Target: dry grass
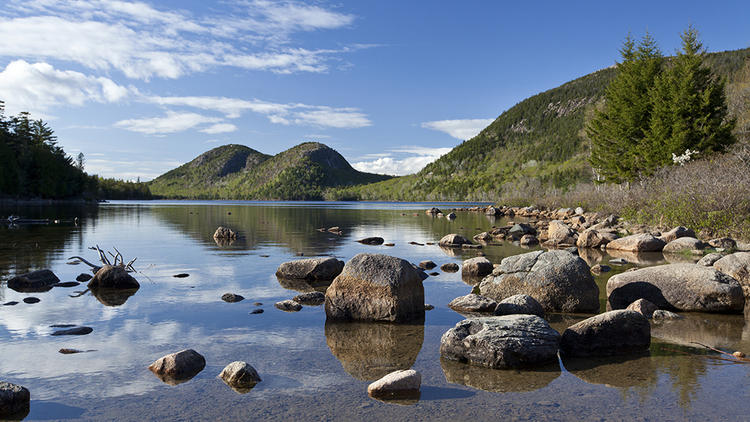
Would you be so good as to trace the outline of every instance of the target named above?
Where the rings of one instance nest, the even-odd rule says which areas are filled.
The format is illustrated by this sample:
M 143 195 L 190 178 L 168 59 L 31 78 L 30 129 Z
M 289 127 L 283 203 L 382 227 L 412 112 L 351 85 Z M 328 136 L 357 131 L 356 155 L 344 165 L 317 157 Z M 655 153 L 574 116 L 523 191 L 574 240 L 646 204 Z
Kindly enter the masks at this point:
M 708 236 L 732 236 L 742 239 L 750 239 L 750 145 L 743 143 L 734 147 L 732 151 L 687 163 L 683 166 L 673 166 L 663 169 L 655 175 L 639 184 L 626 185 L 605 185 L 583 184 L 568 192 L 552 191 L 542 191 L 531 186 L 504 198 L 500 203 L 514 205 L 535 205 L 553 208 L 581 206 L 588 210 L 617 214 L 634 223 L 648 224 L 657 227 L 687 226 Z

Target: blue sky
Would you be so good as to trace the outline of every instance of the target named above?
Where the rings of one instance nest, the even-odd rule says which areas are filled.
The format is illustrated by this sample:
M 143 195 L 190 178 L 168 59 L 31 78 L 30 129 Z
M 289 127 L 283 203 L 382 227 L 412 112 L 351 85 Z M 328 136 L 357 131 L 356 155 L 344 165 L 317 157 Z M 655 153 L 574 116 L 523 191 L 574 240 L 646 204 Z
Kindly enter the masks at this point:
M 87 171 L 110 177 L 148 180 L 214 147 L 229 143 L 243 144 L 272 155 L 307 140 L 318 140 L 338 150 L 358 169 L 391 174 L 412 173 L 479 131 L 510 106 L 532 95 L 614 63 L 622 40 L 630 31 L 637 37 L 650 30 L 666 54 L 678 48 L 679 34 L 689 23 L 697 27 L 710 52 L 750 47 L 750 9 L 745 2 L 665 1 L 594 2 L 402 1 L 301 2 L 260 0 L 224 1 L 4 0 L 0 10 L 0 98 L 6 102 L 6 115 L 25 110 L 50 122 L 67 153 L 85 152 Z

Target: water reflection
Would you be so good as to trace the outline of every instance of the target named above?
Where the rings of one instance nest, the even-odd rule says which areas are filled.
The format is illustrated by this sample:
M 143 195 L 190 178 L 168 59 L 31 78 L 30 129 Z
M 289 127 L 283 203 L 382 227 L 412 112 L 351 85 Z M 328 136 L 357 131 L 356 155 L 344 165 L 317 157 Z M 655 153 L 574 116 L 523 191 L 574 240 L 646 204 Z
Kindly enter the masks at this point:
M 317 291 L 321 292 L 325 292 L 332 281 L 328 281 L 320 280 L 310 281 L 302 279 L 296 279 L 280 277 L 277 276 L 277 280 L 282 287 L 289 290 L 293 290 L 304 293 Z
M 336 322 L 326 321 L 325 326 L 326 342 L 332 353 L 340 362 L 345 371 L 355 378 L 367 381 L 376 380 L 396 370 L 412 368 L 424 342 L 424 324 L 396 324 L 380 323 Z
M 624 259 L 629 263 L 641 266 L 651 266 L 663 264 L 665 263 L 664 255 L 660 252 L 634 252 L 615 250 L 607 250 L 607 253 L 613 258 L 619 258 Z
M 440 364 L 448 382 L 467 386 L 486 391 L 503 393 L 510 392 L 525 392 L 537 390 L 546 386 L 559 377 L 561 373 L 560 367 L 557 362 L 527 370 L 501 369 L 492 369 L 448 360 L 440 358 Z
M 659 321 L 652 324 L 651 335 L 656 338 L 676 344 L 696 347 L 696 342 L 714 347 L 732 347 L 741 341 L 745 322 L 743 316 L 735 315 L 714 315 L 682 313 L 683 319 Z
M 91 294 L 101 303 L 106 306 L 114 307 L 123 305 L 126 301 L 138 291 L 138 289 L 109 289 L 99 288 L 97 289 L 92 289 Z
M 594 384 L 600 384 L 615 388 L 626 389 L 636 387 L 647 389 L 653 386 L 658 380 L 657 368 L 652 358 L 647 353 L 643 355 L 631 355 L 608 357 L 571 358 L 563 356 L 562 363 L 566 370 L 587 383 Z

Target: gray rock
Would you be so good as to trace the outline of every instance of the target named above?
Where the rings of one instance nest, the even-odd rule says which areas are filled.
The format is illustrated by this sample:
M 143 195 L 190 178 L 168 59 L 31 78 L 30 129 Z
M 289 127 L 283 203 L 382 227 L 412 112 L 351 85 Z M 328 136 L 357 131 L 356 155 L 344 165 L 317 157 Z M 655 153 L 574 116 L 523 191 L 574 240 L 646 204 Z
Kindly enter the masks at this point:
M 249 313 L 252 314 L 260 314 L 264 313 L 264 310 L 262 309 L 254 309 Z
M 493 265 L 487 258 L 483 257 L 476 257 L 470 259 L 464 260 L 462 266 L 462 277 L 483 277 L 493 272 Z
M 442 271 L 450 273 L 454 273 L 458 271 L 460 269 L 459 268 L 458 264 L 454 263 L 445 263 L 447 264 L 443 264 L 440 268 Z
M 292 300 L 282 300 L 284 301 L 277 302 L 273 305 L 278 309 L 287 312 L 297 312 L 302 309 L 302 305 Z
M 663 248 L 662 252 L 666 254 L 669 253 L 679 253 L 684 251 L 688 251 L 704 249 L 707 246 L 703 242 L 693 237 L 681 237 L 671 241 L 667 244 Z
M 322 305 L 325 301 L 325 294 L 321 292 L 309 292 L 307 293 L 299 294 L 293 298 L 293 302 L 294 301 L 302 305 L 311 306 L 317 306 Z
M 438 241 L 439 246 L 448 247 L 461 247 L 465 244 L 470 245 L 473 243 L 466 238 L 458 234 L 449 234 L 441 238 L 439 242 Z
M 525 294 L 519 294 L 507 298 L 498 303 L 494 313 L 494 315 L 530 314 L 542 317 L 544 316 L 544 310 L 541 304 L 532 297 Z
M 718 260 L 713 264 L 713 268 L 736 279 L 741 284 L 745 297 L 750 297 L 750 252 L 737 252 L 726 256 Z
M 419 263 L 419 267 L 428 270 L 436 267 L 437 266 L 434 262 L 430 260 L 426 260 Z
M 278 268 L 275 275 L 280 278 L 304 280 L 309 281 L 330 281 L 340 274 L 344 266 L 344 262 L 332 257 L 326 257 L 322 258 L 302 259 L 282 263 Z
M 713 268 L 695 264 L 669 264 L 630 271 L 612 276 L 607 283 L 607 298 L 612 309 L 623 309 L 636 300 L 642 298 L 648 300 L 661 309 L 703 312 L 734 313 L 742 312 L 744 305 L 743 291 L 737 280 Z
M 150 370 L 165 383 L 173 385 L 189 380 L 205 368 L 205 358 L 193 349 L 186 349 L 179 352 L 166 355 L 153 362 L 148 368 Z
M 123 266 L 119 265 L 114 266 L 110 265 L 105 265 L 100 268 L 89 282 L 88 287 L 92 289 L 138 289 L 140 286 L 136 279 L 129 274 Z
M 682 226 L 678 226 L 667 232 L 662 234 L 661 238 L 665 243 L 669 243 L 679 238 L 686 237 L 690 237 L 695 238 L 696 236 L 695 232 L 691 229 Z
M 25 297 L 24 299 L 23 297 L 23 302 L 28 304 L 32 304 L 39 303 L 40 301 L 40 299 L 36 297 Z
M 421 384 L 421 374 L 412 369 L 406 370 L 398 370 L 390 373 L 378 380 L 370 384 L 367 389 L 368 393 L 371 397 L 383 399 L 394 399 L 405 398 L 414 396 L 418 396 Z
M 384 239 L 381 237 L 368 237 L 363 239 L 357 240 L 357 242 L 368 245 L 380 245 L 384 243 Z
M 650 319 L 655 311 L 659 308 L 651 302 L 645 299 L 638 299 L 629 305 L 625 310 L 631 310 L 639 313 Z
M 661 251 L 666 244 L 664 241 L 649 234 L 645 233 L 640 233 L 616 239 L 608 243 L 605 247 L 609 250 L 617 250 L 633 252 L 646 252 Z
M 13 277 L 7 283 L 8 287 L 16 291 L 23 292 L 27 292 L 45 290 L 49 290 L 50 287 L 60 281 L 59 279 L 51 270 L 43 269 Z
M 243 394 L 248 392 L 258 383 L 262 381 L 256 370 L 248 363 L 241 361 L 236 361 L 227 365 L 218 376 L 220 378 L 228 385 L 238 392 Z
M 455 327 L 448 330 L 441 338 L 440 355 L 446 359 L 499 369 L 525 367 L 537 365 L 557 359 L 557 353 L 560 336 L 544 319 L 534 315 L 507 315 L 466 319 L 457 323 Z
M 238 294 L 230 293 L 226 293 L 222 295 L 221 299 L 226 302 L 231 303 L 235 303 L 244 300 L 244 297 Z
M 448 305 L 451 309 L 460 312 L 485 313 L 493 313 L 498 305 L 496 301 L 489 298 L 472 293 L 464 296 L 458 297 L 452 300 Z
M 22 419 L 29 412 L 30 398 L 30 394 L 29 390 L 22 386 L 2 381 L 0 381 L 0 417 L 4 419 L 6 418 L 13 419 L 18 415 Z
M 656 321 L 673 320 L 684 319 L 684 317 L 676 313 L 670 311 L 664 310 L 657 310 L 653 312 L 652 317 L 653 320 Z
M 713 266 L 720 259 L 726 255 L 724 255 L 720 253 L 709 253 L 701 258 L 696 264 L 701 265 L 709 267 Z
M 629 310 L 615 310 L 594 316 L 573 325 L 564 331 L 560 343 L 560 351 L 567 356 L 606 356 L 647 351 L 650 345 L 650 325 L 646 317 L 640 313 Z
M 536 235 L 537 233 L 536 229 L 530 225 L 526 223 L 517 223 L 511 227 L 508 231 L 508 235 L 514 239 L 519 239 L 526 235 Z
M 540 242 L 539 241 L 536 237 L 532 235 L 526 234 L 521 237 L 520 241 L 520 245 L 525 246 L 529 246 L 536 245 Z
M 498 301 L 517 294 L 527 294 L 536 299 L 547 312 L 595 312 L 599 310 L 599 291 L 588 266 L 582 259 L 566 251 L 553 250 L 549 251 L 537 251 L 505 258 L 495 270 L 480 283 L 479 288 L 480 294 Z
M 424 317 L 424 290 L 420 276 L 410 263 L 402 259 L 380 254 L 358 254 L 346 263 L 343 270 L 326 291 L 325 307 L 327 318 L 335 320 L 356 320 L 401 322 Z
M 737 248 L 737 244 L 735 240 L 727 237 L 722 238 L 717 238 L 709 240 L 708 243 L 711 247 L 716 248 L 722 248 L 728 250 L 732 250 Z

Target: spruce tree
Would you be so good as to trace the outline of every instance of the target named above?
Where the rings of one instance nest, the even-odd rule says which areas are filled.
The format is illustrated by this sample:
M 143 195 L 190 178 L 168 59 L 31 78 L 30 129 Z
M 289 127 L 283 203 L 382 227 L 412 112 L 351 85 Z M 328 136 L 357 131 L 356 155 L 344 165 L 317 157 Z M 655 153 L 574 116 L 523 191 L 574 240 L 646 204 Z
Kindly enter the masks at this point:
M 586 133 L 592 141 L 592 151 L 590 161 L 593 167 L 605 181 L 617 183 L 634 180 L 642 175 L 645 164 L 641 149 L 650 125 L 652 104 L 649 97 L 656 78 L 662 70 L 663 57 L 653 37 L 647 33 L 636 46 L 631 36 L 627 37 L 620 52 L 623 61 L 617 64 L 618 74 L 606 90 L 604 110 L 598 111 L 586 128 Z
M 650 174 L 658 168 L 672 163 L 672 154 L 681 155 L 687 150 L 696 151 L 700 153 L 722 151 L 735 141 L 732 132 L 735 121 L 728 118 L 728 113 L 724 79 L 716 77 L 708 67 L 704 65 L 705 50 L 698 38 L 698 31 L 691 26 L 681 34 L 682 47 L 667 69 L 658 77 L 651 93 L 651 100 L 653 111 L 647 137 L 641 152 L 647 163 L 647 169 Z

